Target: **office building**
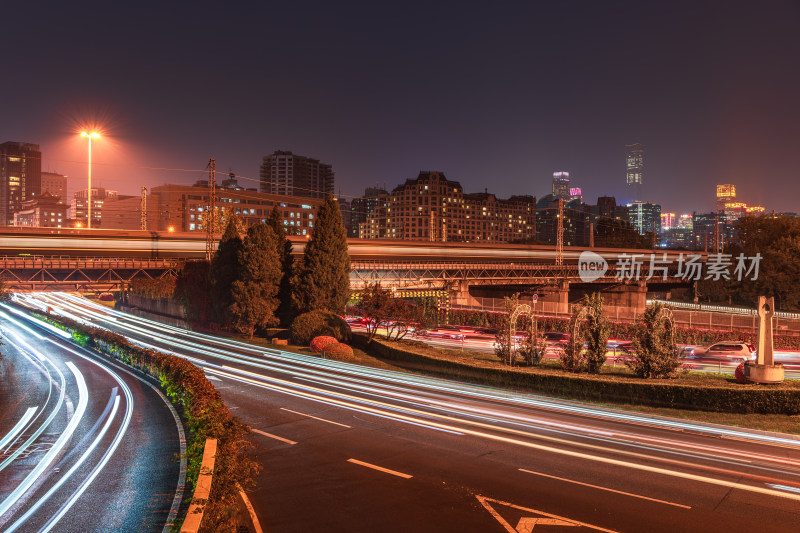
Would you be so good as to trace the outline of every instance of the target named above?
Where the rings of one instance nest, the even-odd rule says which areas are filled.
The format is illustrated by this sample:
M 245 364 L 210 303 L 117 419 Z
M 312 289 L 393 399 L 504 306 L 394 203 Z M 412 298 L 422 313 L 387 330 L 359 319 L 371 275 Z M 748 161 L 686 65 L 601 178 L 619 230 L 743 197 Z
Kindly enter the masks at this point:
M 644 146 L 638 142 L 630 145 L 626 145 L 626 181 L 628 196 L 635 201 L 640 201 L 642 198 L 642 190 L 644 167 L 643 155 L 644 153 Z
M 111 200 L 130 198 L 130 196 L 119 197 L 117 191 L 109 190 L 99 187 L 93 187 L 91 190 L 91 213 L 92 219 L 91 228 L 102 228 L 102 219 L 104 203 Z M 86 227 L 88 219 L 88 189 L 82 189 L 75 192 L 71 203 L 71 217 L 75 222 L 77 227 Z
M 725 250 L 732 239 L 734 234 L 733 226 L 724 213 L 706 213 L 702 214 L 694 213 L 692 218 L 693 240 L 695 249 L 711 252 L 715 252 Z
M 633 228 L 641 235 L 655 233 L 657 236 L 661 231 L 661 205 L 638 201 L 627 204 L 628 214 L 628 219 Z
M 14 213 L 13 226 L 42 228 L 46 227 L 57 228 L 68 227 L 67 211 L 69 206 L 63 203 L 60 198 L 47 192 L 45 192 L 29 200 L 22 202 L 21 209 Z
M 727 204 L 736 202 L 736 187 L 732 184 L 722 184 L 716 186 L 716 212 L 723 212 Z
M 316 215 L 322 201 L 317 199 L 301 199 L 296 197 L 276 195 L 238 188 L 216 190 L 216 202 L 220 225 L 215 230 L 222 232 L 225 221 L 235 214 L 247 226 L 267 221 L 273 208 L 277 205 L 282 215 L 284 227 L 289 235 L 307 236 L 312 230 L 316 221 Z M 208 188 L 201 183 L 192 186 L 168 184 L 151 188 L 148 198 L 148 229 L 155 231 L 205 231 L 209 204 Z M 126 229 L 138 229 L 139 225 L 138 219 L 133 228 Z
M 290 151 L 277 151 L 270 155 L 263 157 L 260 173 L 260 191 L 269 194 L 323 199 L 334 193 L 334 174 L 331 165 L 322 163 L 318 160 L 294 154 Z
M 63 201 L 66 201 L 67 197 L 67 176 L 51 172 L 41 172 L 41 192 L 42 194 L 46 192 L 57 197 Z
M 0 225 L 9 225 L 14 223 L 14 213 L 21 210 L 23 202 L 30 200 L 41 193 L 41 153 L 37 144 L 21 142 L 5 142 L 0 145 Z
M 579 199 L 568 202 L 564 200 L 562 208 L 563 219 L 562 223 L 563 231 L 563 246 L 588 246 L 590 242 L 590 230 L 593 217 L 590 206 L 585 205 Z M 558 222 L 558 198 L 548 195 L 539 200 L 536 204 L 535 217 L 535 241 L 551 244 L 557 244 Z
M 560 198 L 568 201 L 570 197 L 570 181 L 569 172 L 561 171 L 553 173 L 552 186 L 552 194 L 553 198 L 558 199 Z
M 347 236 L 352 237 L 360 237 L 361 225 L 366 223 L 369 216 L 372 215 L 375 219 L 375 214 L 379 207 L 385 207 L 386 199 L 390 194 L 384 189 L 376 187 L 372 187 L 365 189 L 363 197 L 353 198 L 351 205 L 351 226 Z M 364 226 L 365 236 L 369 234 L 368 228 Z M 378 232 L 377 226 L 372 231 Z

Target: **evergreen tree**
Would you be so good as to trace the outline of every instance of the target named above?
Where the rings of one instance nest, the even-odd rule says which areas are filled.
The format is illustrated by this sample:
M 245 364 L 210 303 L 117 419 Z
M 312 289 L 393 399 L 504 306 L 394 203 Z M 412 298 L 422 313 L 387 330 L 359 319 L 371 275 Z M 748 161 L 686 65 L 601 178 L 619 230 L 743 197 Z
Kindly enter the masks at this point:
M 275 315 L 279 302 L 277 297 L 281 273 L 281 268 L 278 239 L 269 225 L 263 223 L 250 226 L 239 254 L 240 262 L 240 279 L 232 283 L 232 300 L 229 311 L 236 329 L 252 338 L 256 327 L 262 328 L 276 325 L 278 321 Z
M 229 308 L 232 302 L 232 284 L 240 278 L 240 254 L 243 244 L 234 221 L 229 221 L 211 262 L 210 270 L 211 292 L 213 299 L 214 312 L 217 322 L 226 326 L 230 321 Z
M 674 377 L 680 364 L 677 347 L 675 341 L 675 324 L 670 310 L 663 303 L 657 302 L 647 307 L 637 326 L 633 346 L 636 353 L 635 359 L 627 363 L 635 375 L 645 378 L 661 378 Z
M 586 355 L 586 364 L 588 372 L 593 373 L 599 373 L 606 359 L 607 348 L 607 344 L 610 333 L 610 327 L 607 320 L 603 306 L 603 300 L 599 293 L 594 293 L 588 297 L 586 306 L 588 310 L 587 317 L 587 323 L 584 334 L 584 338 L 587 344 Z
M 302 262 L 295 275 L 293 286 L 293 302 L 297 309 L 301 313 L 319 309 L 324 309 L 342 315 L 350 295 L 350 260 L 347 248 L 346 234 L 338 204 L 330 195 L 318 212 L 310 240 L 306 245 Z
M 292 244 L 288 237 L 283 221 L 283 217 L 279 208 L 276 204 L 272 210 L 267 223 L 273 230 L 277 238 L 277 246 L 279 253 L 282 273 L 279 285 L 278 297 L 279 303 L 276 314 L 281 323 L 288 326 L 294 317 L 292 301 L 292 278 L 294 263 L 292 255 Z

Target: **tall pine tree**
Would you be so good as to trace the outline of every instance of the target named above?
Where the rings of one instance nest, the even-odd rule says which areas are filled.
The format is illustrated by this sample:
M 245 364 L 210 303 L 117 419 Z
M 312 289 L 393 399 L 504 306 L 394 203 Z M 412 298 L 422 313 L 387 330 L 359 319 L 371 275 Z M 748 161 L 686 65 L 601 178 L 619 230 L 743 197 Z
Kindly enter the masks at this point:
M 297 310 L 301 313 L 319 309 L 324 309 L 339 314 L 343 313 L 350 294 L 350 260 L 347 247 L 346 232 L 337 201 L 329 196 L 318 212 L 310 240 L 306 245 L 302 262 L 295 275 L 293 286 L 293 301 Z
M 274 205 L 267 223 L 273 230 L 277 238 L 282 274 L 280 281 L 278 295 L 279 303 L 276 314 L 281 323 L 288 326 L 291 322 L 293 318 L 292 291 L 292 280 L 294 261 L 292 255 L 292 244 L 288 237 L 283 221 L 284 221 L 281 211 L 277 205 Z
M 278 321 L 275 315 L 279 302 L 277 297 L 281 273 L 281 264 L 277 237 L 269 225 L 263 223 L 254 225 L 249 228 L 240 253 L 240 279 L 232 283 L 232 300 L 229 311 L 236 329 L 252 338 L 256 328 L 262 328 L 276 325 Z
M 229 221 L 211 262 L 210 270 L 211 292 L 213 298 L 214 314 L 217 322 L 223 325 L 228 325 L 231 320 L 229 309 L 232 302 L 232 284 L 240 278 L 240 254 L 243 244 L 234 221 Z

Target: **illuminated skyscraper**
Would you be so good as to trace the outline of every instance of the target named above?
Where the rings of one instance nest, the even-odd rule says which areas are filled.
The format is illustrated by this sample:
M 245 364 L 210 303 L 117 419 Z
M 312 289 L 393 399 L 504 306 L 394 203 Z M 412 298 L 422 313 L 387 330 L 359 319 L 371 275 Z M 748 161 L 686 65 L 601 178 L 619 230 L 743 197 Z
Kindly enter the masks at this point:
M 32 199 L 41 193 L 41 153 L 37 144 L 18 142 L 5 142 L 0 145 L 0 225 L 8 225 L 13 223 L 14 213 L 22 209 L 22 203 Z
M 736 196 L 736 187 L 732 184 L 722 184 L 716 186 L 716 212 L 724 212 L 727 203 L 734 203 Z
M 570 181 L 569 172 L 560 171 L 560 172 L 553 172 L 552 195 L 554 199 L 562 199 L 569 200 L 570 196 Z
M 630 145 L 626 145 L 626 179 L 628 194 L 635 200 L 641 200 L 642 196 L 642 186 L 644 166 L 643 159 L 644 146 L 638 142 Z

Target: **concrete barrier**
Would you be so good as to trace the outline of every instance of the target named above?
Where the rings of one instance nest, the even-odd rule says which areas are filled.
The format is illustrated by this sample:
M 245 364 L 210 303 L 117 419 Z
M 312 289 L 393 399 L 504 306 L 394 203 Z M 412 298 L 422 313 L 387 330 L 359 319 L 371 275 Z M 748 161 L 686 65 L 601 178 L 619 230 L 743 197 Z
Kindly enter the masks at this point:
M 201 466 L 195 491 L 193 496 L 192 503 L 189 508 L 185 519 L 181 528 L 181 533 L 196 533 L 199 529 L 203 516 L 204 509 L 210 494 L 217 444 L 217 439 L 207 439 L 205 444 Z

